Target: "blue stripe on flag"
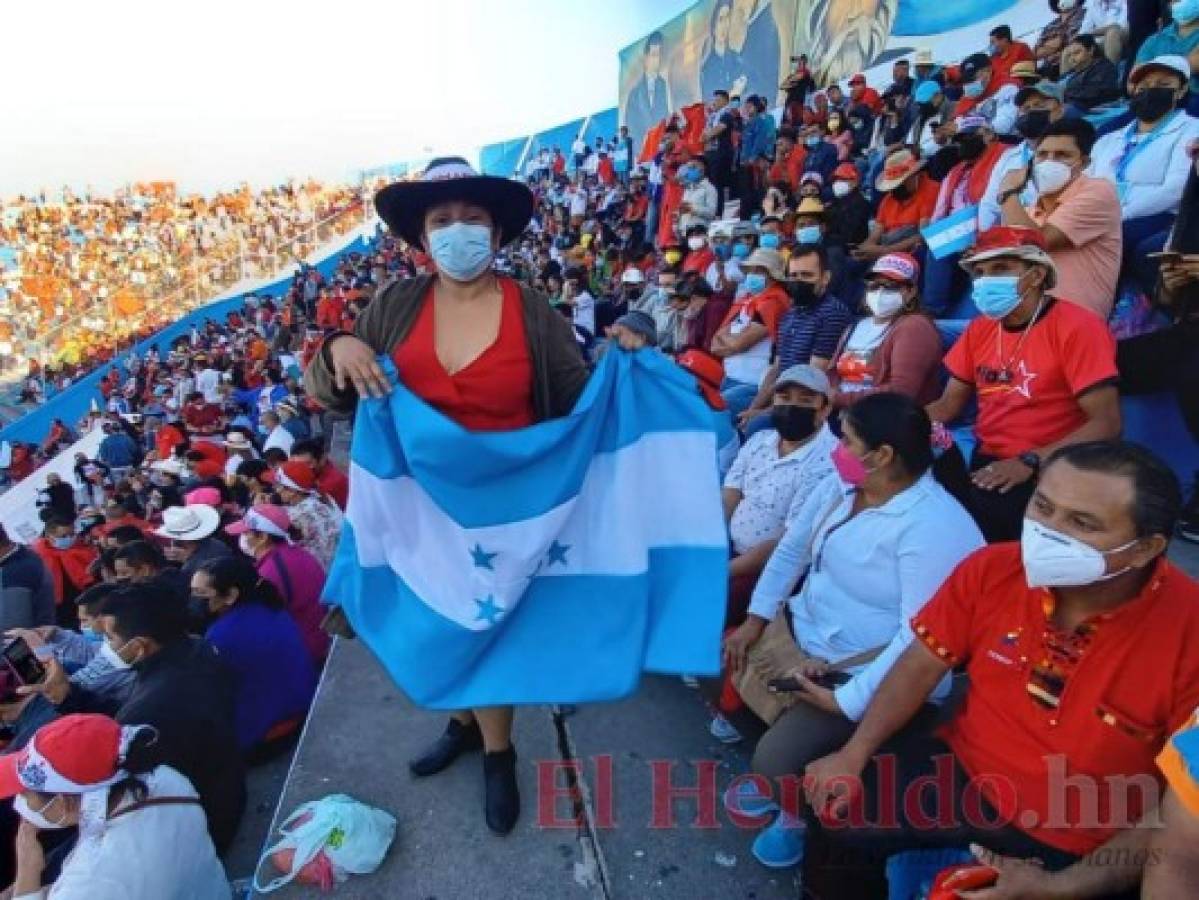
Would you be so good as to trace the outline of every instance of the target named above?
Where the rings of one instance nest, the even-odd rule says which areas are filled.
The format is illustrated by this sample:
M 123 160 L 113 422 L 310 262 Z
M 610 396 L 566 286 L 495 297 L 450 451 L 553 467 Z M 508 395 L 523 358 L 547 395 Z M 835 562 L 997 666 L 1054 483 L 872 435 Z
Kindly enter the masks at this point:
M 627 696 L 636 688 L 642 671 L 713 674 L 719 671 L 720 629 L 725 611 L 727 552 L 715 549 L 689 548 L 651 550 L 648 576 L 577 576 L 537 578 L 501 627 L 479 632 L 466 630 L 434 612 L 387 566 L 360 567 L 352 527 L 347 522 L 329 578 L 328 600 L 342 605 L 355 630 L 413 702 L 432 709 L 465 709 L 498 705 L 607 701 Z
M 931 223 L 920 231 L 929 250 L 937 259 L 942 259 L 953 254 L 962 252 L 973 245 L 977 235 L 978 219 L 978 205 L 971 205 L 951 215 Z
M 712 415 L 696 389 L 693 377 L 658 352 L 605 354 L 571 415 L 511 432 L 470 432 L 425 403 L 395 379 L 395 369 L 390 360 L 380 360 L 396 385 L 388 398 L 362 401 L 351 446 L 351 462 L 384 479 L 410 474 L 444 511 L 465 527 L 477 527 L 537 516 L 575 495 L 594 455 L 627 446 L 648 432 L 712 431 Z M 501 481 L 504 491 L 486 490 Z

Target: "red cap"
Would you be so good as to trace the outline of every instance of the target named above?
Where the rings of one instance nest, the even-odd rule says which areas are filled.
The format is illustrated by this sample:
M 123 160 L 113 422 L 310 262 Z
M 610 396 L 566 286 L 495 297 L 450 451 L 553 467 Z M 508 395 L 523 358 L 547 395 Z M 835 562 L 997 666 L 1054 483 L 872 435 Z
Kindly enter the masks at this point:
M 10 798 L 28 789 L 50 794 L 62 793 L 80 794 L 112 784 L 119 779 L 122 727 L 113 719 L 99 714 L 72 714 L 58 719 L 39 729 L 27 747 L 18 753 L 0 757 L 0 798 Z
M 971 255 L 999 249 L 1013 249 L 1023 246 L 1031 245 L 1043 250 L 1048 250 L 1042 233 L 1036 229 L 1012 226 L 997 226 L 982 232 L 978 237 L 971 251 Z
M 717 358 L 701 350 L 691 349 L 678 356 L 676 362 L 683 368 L 696 377 L 701 394 L 712 408 L 719 411 L 726 409 L 727 405 L 719 390 L 725 376 L 723 363 Z
M 281 465 L 277 470 L 269 470 L 263 473 L 262 480 L 267 483 L 273 483 L 279 486 L 302 492 L 310 492 L 316 489 L 317 476 L 310 465 L 300 460 L 289 460 Z
M 833 178 L 838 179 L 851 180 L 855 182 L 860 181 L 860 173 L 858 169 L 854 164 L 846 162 L 837 166 L 833 173 Z
M 856 73 L 849 81 L 850 85 L 866 84 L 866 80 L 864 74 L 860 73 Z
M 289 532 L 292 522 L 289 514 L 283 507 L 273 504 L 256 504 L 247 511 L 243 519 L 226 527 L 226 533 L 236 536 L 252 531 L 258 531 L 290 541 Z

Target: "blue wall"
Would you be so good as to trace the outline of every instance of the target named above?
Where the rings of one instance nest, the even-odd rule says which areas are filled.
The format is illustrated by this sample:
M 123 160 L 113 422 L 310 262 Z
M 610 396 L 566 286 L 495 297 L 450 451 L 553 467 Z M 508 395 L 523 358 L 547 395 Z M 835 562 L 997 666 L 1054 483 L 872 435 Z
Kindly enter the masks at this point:
M 526 144 L 531 136 L 525 135 L 485 146 L 480 152 L 480 166 L 484 173 L 500 177 L 511 177 L 515 174 Z M 584 123 L 585 119 L 580 118 L 548 129 L 533 135 L 529 150 L 530 155 L 538 153 L 540 149 L 558 147 L 569 157 L 571 147 Z M 593 114 L 582 136 L 592 144 L 597 136 L 602 136 L 606 140 L 615 136 L 618 130 L 618 110 L 615 107 Z
M 40 443 L 48 433 L 53 419 L 58 418 L 72 426 L 88 412 L 93 399 L 100 399 L 99 382 L 111 366 L 103 365 L 36 409 L 0 431 L 0 441 Z M 164 353 L 172 341 L 189 334 L 193 325 L 202 325 L 209 319 L 223 322 L 227 313 L 244 306 L 244 294 L 204 306 L 135 346 L 134 350 L 140 356 L 157 344 Z M 316 268 L 327 277 L 334 271 L 339 259 L 344 253 L 364 251 L 368 246 L 360 236 L 341 251 L 316 264 Z M 252 292 L 257 295 L 278 296 L 286 292 L 291 282 L 291 275 Z M 122 360 L 128 356 L 126 352 L 121 355 Z

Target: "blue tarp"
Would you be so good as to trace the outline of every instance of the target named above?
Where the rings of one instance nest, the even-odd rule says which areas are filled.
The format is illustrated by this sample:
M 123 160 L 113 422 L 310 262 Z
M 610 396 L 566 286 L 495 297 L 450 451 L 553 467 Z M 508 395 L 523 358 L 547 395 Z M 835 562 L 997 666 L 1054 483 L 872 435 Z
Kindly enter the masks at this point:
M 58 418 L 72 426 L 88 412 L 93 399 L 100 399 L 99 382 L 111 366 L 103 365 L 33 411 L 0 431 L 0 441 L 40 443 L 49 432 L 53 419 Z M 193 325 L 202 325 L 209 320 L 223 321 L 228 313 L 243 306 L 245 295 L 240 295 L 210 304 L 186 316 L 138 344 L 133 349 L 140 357 L 156 344 L 163 353 L 175 339 L 189 334 Z M 339 259 L 344 253 L 365 251 L 367 244 L 359 237 L 344 249 L 317 263 L 315 267 L 327 277 L 332 275 Z M 260 296 L 278 296 L 286 292 L 291 282 L 290 275 L 252 292 Z M 127 350 L 119 359 L 123 360 L 129 356 Z

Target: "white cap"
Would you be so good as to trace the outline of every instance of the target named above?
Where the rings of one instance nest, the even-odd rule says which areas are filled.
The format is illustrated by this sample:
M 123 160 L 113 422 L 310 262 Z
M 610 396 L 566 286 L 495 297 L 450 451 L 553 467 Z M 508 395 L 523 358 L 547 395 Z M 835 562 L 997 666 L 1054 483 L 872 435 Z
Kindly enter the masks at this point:
M 621 282 L 624 284 L 644 284 L 644 276 L 640 269 L 634 266 L 630 266 L 624 270 L 621 276 Z
M 1190 65 L 1184 56 L 1171 54 L 1163 55 L 1139 63 L 1133 67 L 1129 74 L 1128 79 L 1129 84 L 1135 84 L 1149 70 L 1155 68 L 1164 69 L 1178 74 L 1182 79 L 1184 86 L 1188 85 L 1191 75 Z

